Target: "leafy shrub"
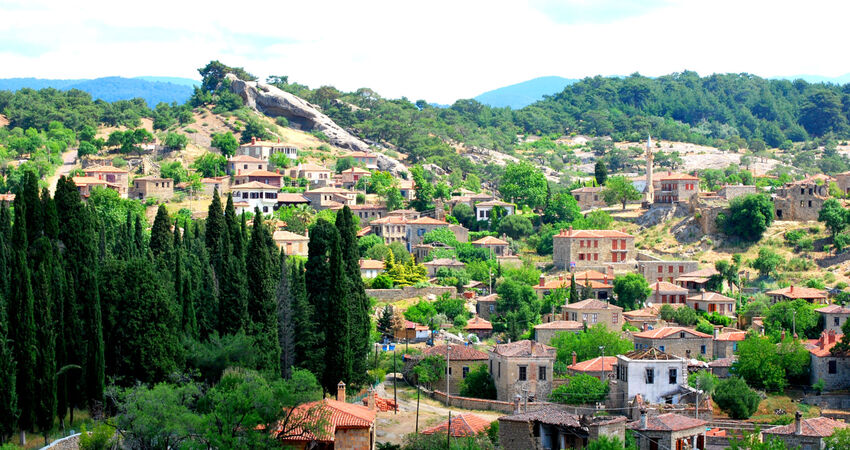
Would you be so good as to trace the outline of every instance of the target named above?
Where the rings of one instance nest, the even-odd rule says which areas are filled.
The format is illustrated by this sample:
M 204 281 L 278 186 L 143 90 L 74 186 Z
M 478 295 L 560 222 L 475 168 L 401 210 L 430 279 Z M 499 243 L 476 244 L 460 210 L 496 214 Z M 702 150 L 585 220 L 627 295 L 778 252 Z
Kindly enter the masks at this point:
M 128 166 L 127 165 L 127 161 L 120 157 L 115 157 L 114 159 L 113 157 L 112 165 L 115 167 L 120 168 Z
M 585 374 L 579 374 L 568 378 L 569 382 L 554 389 L 550 396 L 550 401 L 568 404 L 583 404 L 599 402 L 604 400 L 607 395 L 609 390 L 609 386 L 607 381 L 603 382 L 595 377 Z
M 104 450 L 113 448 L 115 444 L 113 437 L 115 434 L 115 429 L 107 424 L 102 424 L 95 426 L 91 432 L 87 432 L 85 424 L 82 424 L 80 431 L 79 446 L 81 450 Z
M 278 126 L 283 127 L 287 127 L 289 126 L 289 122 L 287 118 L 282 116 L 280 116 L 275 119 L 275 122 Z
M 393 286 L 393 280 L 388 276 L 384 274 L 380 274 L 372 280 L 371 285 L 371 289 L 391 289 Z
M 698 332 L 709 334 L 713 334 L 714 328 L 711 323 L 703 319 L 700 319 L 695 328 Z
M 757 409 L 760 401 L 760 397 L 757 392 L 750 388 L 743 379 L 733 376 L 718 383 L 713 399 L 721 409 L 725 412 L 732 418 L 737 420 L 748 419 Z
M 785 270 L 792 272 L 798 272 L 807 271 L 813 269 L 815 265 L 812 261 L 802 258 L 798 257 L 794 257 L 788 260 L 784 266 Z
M 686 306 L 677 309 L 674 314 L 674 320 L 679 324 L 685 326 L 690 326 L 698 322 L 698 316 L 694 310 Z
M 496 389 L 494 381 L 485 364 L 479 364 L 467 374 L 466 378 L 462 379 L 460 390 L 460 396 L 484 399 L 496 399 Z
M 813 250 L 814 248 L 813 242 L 814 242 L 812 238 L 803 238 L 798 240 L 797 245 L 797 246 L 800 250 L 809 251 Z
M 798 229 L 789 231 L 784 234 L 784 238 L 786 243 L 791 246 L 796 246 L 800 239 L 802 239 L 805 235 L 803 230 Z

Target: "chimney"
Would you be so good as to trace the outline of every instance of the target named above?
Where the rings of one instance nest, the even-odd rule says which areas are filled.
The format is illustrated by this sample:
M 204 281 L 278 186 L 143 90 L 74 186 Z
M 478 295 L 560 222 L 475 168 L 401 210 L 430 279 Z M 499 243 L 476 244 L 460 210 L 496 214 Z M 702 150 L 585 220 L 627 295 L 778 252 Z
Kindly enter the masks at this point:
M 564 280 L 564 276 L 563 274 L 559 274 L 558 279 L 560 280 L 558 281 L 562 281 Z
M 785 336 L 786 336 L 785 330 L 782 330 L 781 335 L 781 341 L 784 341 L 785 340 Z
M 643 322 L 642 327 L 642 331 L 648 331 L 648 324 L 647 322 Z
M 719 328 L 714 328 L 714 339 L 718 339 L 719 335 Z
M 822 350 L 824 349 L 825 339 L 824 335 L 822 333 L 817 342 L 817 346 Z
M 374 411 L 376 410 L 377 393 L 375 390 L 371 389 L 370 388 L 370 392 L 368 396 L 368 400 L 367 402 L 369 410 Z
M 572 235 L 573 228 L 571 224 L 568 229 L 569 236 L 570 235 Z
M 521 412 L 520 409 L 520 404 L 521 398 L 519 394 L 517 394 L 514 399 L 514 414 L 518 414 Z
M 832 328 L 828 333 L 828 343 L 834 343 L 836 339 L 836 334 L 834 330 Z
M 279 139 L 278 137 L 277 142 L 280 143 L 280 138 Z
M 572 358 L 572 365 L 575 365 L 576 363 L 577 355 L 575 351 L 574 350 L 571 354 Z
M 798 410 L 795 414 L 795 434 L 798 435 L 802 434 L 802 415 Z
M 256 137 L 252 137 L 252 140 L 251 138 L 252 145 L 256 144 Z
M 794 291 L 794 286 L 793 283 L 790 287 L 790 291 L 788 292 L 793 293 Z
M 641 430 L 645 430 L 647 426 L 647 418 L 646 413 L 647 413 L 645 408 L 641 408 L 640 413 L 640 428 Z
M 539 286 L 542 287 L 545 285 L 545 277 L 542 273 L 539 278 Z
M 614 277 L 614 271 L 613 266 L 610 266 L 610 265 L 606 267 L 606 276 L 611 278 L 612 280 Z
M 337 390 L 337 401 L 344 402 L 346 401 L 345 384 L 342 380 L 338 383 Z

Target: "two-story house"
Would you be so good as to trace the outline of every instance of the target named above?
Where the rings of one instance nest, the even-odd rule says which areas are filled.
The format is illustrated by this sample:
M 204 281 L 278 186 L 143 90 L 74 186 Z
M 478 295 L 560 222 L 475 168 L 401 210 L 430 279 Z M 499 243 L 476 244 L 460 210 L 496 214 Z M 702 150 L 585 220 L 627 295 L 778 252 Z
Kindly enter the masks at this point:
M 711 360 L 713 356 L 713 348 L 712 335 L 699 332 L 693 329 L 681 327 L 664 327 L 633 333 L 635 350 L 643 350 L 653 348 L 672 355 L 689 359 L 701 356 L 707 360 Z
M 839 334 L 843 334 L 842 326 L 850 317 L 850 307 L 847 307 L 840 305 L 833 304 L 828 306 L 823 307 L 815 310 L 824 317 L 825 332 L 831 330 Z
M 227 162 L 226 167 L 228 175 L 238 175 L 245 172 L 250 172 L 256 170 L 268 170 L 268 162 L 252 156 L 244 155 L 232 156 Z
M 438 228 L 446 228 L 450 225 L 446 221 L 429 217 L 421 217 L 417 219 L 408 220 L 406 224 L 407 228 L 406 239 L 407 249 L 409 253 L 413 246 L 417 245 L 423 242 L 423 236 L 427 233 Z
M 351 167 L 351 168 L 344 170 L 340 173 L 340 179 L 342 186 L 347 189 L 353 189 L 353 188 L 361 178 L 371 176 L 371 171 L 357 167 Z
M 279 249 L 283 249 L 284 253 L 288 256 L 293 255 L 304 256 L 308 256 L 308 251 L 309 237 L 301 235 L 285 230 L 278 230 L 273 233 L 273 239 Z
M 608 230 L 574 230 L 570 227 L 553 236 L 553 261 L 555 266 L 559 268 L 591 268 L 605 270 L 609 265 L 634 261 L 636 256 L 634 244 L 635 237 L 622 231 Z
M 278 153 L 283 153 L 291 160 L 296 160 L 298 157 L 298 149 L 294 146 L 281 143 L 279 139 L 277 142 L 259 140 L 252 137 L 251 143 L 241 144 L 237 150 L 237 155 L 244 155 L 268 161 L 271 155 Z
M 355 163 L 363 165 L 365 168 L 373 170 L 378 169 L 378 165 L 377 161 L 378 157 L 375 153 L 359 151 L 354 151 L 343 156 L 346 158 L 352 158 Z
M 699 190 L 699 178 L 696 176 L 668 171 L 667 173 L 658 174 L 653 177 L 654 203 L 681 203 L 686 204 L 690 202 L 692 197 L 698 194 Z
M 492 200 L 490 201 L 484 201 L 475 204 L 475 212 L 476 220 L 481 221 L 489 221 L 494 207 L 500 207 L 504 209 L 504 215 L 506 216 L 515 214 L 516 209 L 516 205 L 498 200 Z
M 737 330 L 727 330 L 721 331 L 715 328 L 714 336 L 713 340 L 714 344 L 714 358 L 732 358 L 737 351 L 739 343 L 746 339 L 746 332 Z
M 489 371 L 495 383 L 497 391 L 497 400 L 502 401 L 513 401 L 516 396 L 520 395 L 523 401 L 533 402 L 547 400 L 552 390 L 553 367 L 556 354 L 555 348 L 531 340 L 523 340 L 505 344 L 497 344 L 489 354 Z
M 682 287 L 665 281 L 657 281 L 649 285 L 651 292 L 646 300 L 647 303 L 651 303 L 655 305 L 668 304 L 685 304 L 689 293 L 688 289 Z
M 330 209 L 334 210 L 341 209 L 346 205 L 351 206 L 355 205 L 356 201 L 356 193 L 345 189 L 330 187 L 323 187 L 306 191 L 302 195 L 310 201 L 310 206 L 319 211 L 325 209 Z
M 311 187 L 320 187 L 329 185 L 331 181 L 333 172 L 328 168 L 312 163 L 301 163 L 289 170 L 289 176 L 294 179 L 307 179 Z
M 599 324 L 605 325 L 609 330 L 618 332 L 622 330 L 623 322 L 623 308 L 605 301 L 594 299 L 586 299 L 578 302 L 567 304 L 562 307 L 563 317 L 567 320 L 585 324 L 589 327 Z
M 667 403 L 678 404 L 683 395 L 681 386 L 687 386 L 688 362 L 683 358 L 666 353 L 656 348 L 649 348 L 634 351 L 621 355 L 617 355 L 617 362 L 615 370 L 617 383 L 613 385 L 611 394 L 616 404 L 624 406 L 632 402 L 639 393 L 644 401 L 650 403 Z
M 736 316 L 735 310 L 736 300 L 732 298 L 723 295 L 716 292 L 708 292 L 704 291 L 697 294 L 689 296 L 686 303 L 691 308 L 712 313 L 716 312 L 722 315 L 732 317 Z
M 810 303 L 821 304 L 827 304 L 828 293 L 824 290 L 792 285 L 788 287 L 772 290 L 766 293 L 771 299 L 773 303 L 780 301 L 803 299 Z
M 165 201 L 170 200 L 173 196 L 173 192 L 174 186 L 173 179 L 150 176 L 139 177 L 134 179 L 129 193 L 129 197 L 134 199 L 143 200 L 150 198 L 154 198 L 160 201 Z
M 258 182 L 278 187 L 282 186 L 283 175 L 279 173 L 273 172 L 266 170 L 254 170 L 252 171 L 246 171 L 242 172 L 238 175 L 234 176 L 234 184 L 237 185 L 252 182 Z
M 833 349 L 843 336 L 832 330 L 822 332 L 818 340 L 808 340 L 805 346 L 810 353 L 810 381 L 812 385 L 820 381 L 824 381 L 824 390 L 841 390 L 850 388 L 850 352 L 845 351 L 833 353 Z
M 251 182 L 231 187 L 235 208 L 238 215 L 244 212 L 254 212 L 255 208 L 259 208 L 260 212 L 265 214 L 273 212 L 277 203 L 279 187 L 257 182 Z
M 607 205 L 604 200 L 602 193 L 604 187 L 599 186 L 597 187 L 583 187 L 576 189 L 570 191 L 571 195 L 575 198 L 581 211 L 585 211 L 590 209 L 597 208 L 606 207 Z
M 665 281 L 673 284 L 676 278 L 695 271 L 699 269 L 697 261 L 647 260 L 642 260 L 638 259 L 638 272 L 644 276 L 647 281 Z
M 87 177 L 94 178 L 106 182 L 108 188 L 116 190 L 122 198 L 128 198 L 129 176 L 129 172 L 124 169 L 111 166 L 98 166 L 94 167 L 90 167 L 83 170 Z

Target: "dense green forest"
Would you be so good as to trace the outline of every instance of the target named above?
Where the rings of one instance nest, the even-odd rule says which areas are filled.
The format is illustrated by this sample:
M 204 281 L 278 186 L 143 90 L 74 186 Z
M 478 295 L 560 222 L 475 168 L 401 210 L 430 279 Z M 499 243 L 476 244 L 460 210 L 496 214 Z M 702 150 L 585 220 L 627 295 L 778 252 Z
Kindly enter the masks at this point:
M 307 369 L 325 392 L 333 392 L 340 379 L 354 387 L 367 383 L 367 362 L 372 326 L 358 262 L 360 255 L 353 216 L 347 207 L 337 214 L 333 223 L 320 219 L 313 225 L 307 261 L 283 256 L 272 239 L 272 230 L 257 213 L 249 226 L 246 215 L 237 216 L 230 195 L 224 207 L 216 191 L 206 221 L 172 220 L 162 204 L 149 231 L 139 202 L 119 198 L 114 191 L 99 190 L 84 204 L 72 180 L 61 177 L 54 196 L 39 188 L 35 175 L 27 173 L 11 208 L 5 205 L 0 210 L 0 441 L 5 441 L 16 429 L 49 433 L 56 417 L 62 422 L 76 408 L 87 407 L 93 416 L 124 408 L 105 394 L 108 386 L 124 389 L 143 383 L 154 384 L 182 377 L 209 386 L 217 383 L 228 366 L 258 371 L 270 384 L 291 377 L 296 369 Z

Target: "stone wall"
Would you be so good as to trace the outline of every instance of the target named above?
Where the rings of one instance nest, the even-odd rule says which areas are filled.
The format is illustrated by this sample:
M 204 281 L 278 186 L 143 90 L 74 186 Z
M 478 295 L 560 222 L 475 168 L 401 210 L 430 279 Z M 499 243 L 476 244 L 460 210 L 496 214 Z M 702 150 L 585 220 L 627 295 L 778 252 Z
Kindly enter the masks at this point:
M 370 429 L 366 428 L 353 428 L 349 429 L 341 428 L 337 428 L 334 437 L 334 448 L 347 449 L 368 450 L 372 448 L 373 441 Z
M 426 297 L 431 294 L 438 297 L 448 292 L 452 298 L 457 297 L 457 289 L 452 286 L 435 286 L 424 288 L 418 288 L 407 286 L 400 289 L 366 289 L 367 296 L 374 297 L 381 301 L 393 301 L 421 297 Z
M 666 353 L 683 358 L 697 358 L 698 355 L 702 355 L 707 360 L 712 360 L 714 347 L 712 338 L 708 337 L 697 337 L 685 332 L 685 337 L 683 338 L 676 334 L 660 339 L 654 339 L 634 337 L 634 341 L 636 348 L 644 348 L 655 347 Z M 703 346 L 705 349 L 705 353 L 701 352 Z M 666 378 L 666 373 L 662 375 Z M 690 349 L 690 354 L 687 353 Z M 642 345 L 643 347 L 636 347 Z
M 553 263 L 558 268 L 569 268 L 571 263 L 575 263 L 576 268 L 586 269 L 599 266 L 605 267 L 613 263 L 624 262 L 634 262 L 636 255 L 634 244 L 634 237 L 610 237 L 590 238 L 568 237 L 557 234 L 553 238 Z M 614 261 L 612 255 L 616 241 L 618 260 Z M 585 242 L 585 247 L 580 243 Z M 619 259 L 624 253 L 623 259 Z M 622 248 L 625 243 L 625 249 Z
M 799 182 L 797 183 L 790 183 L 779 189 L 774 196 L 775 215 L 778 220 L 795 221 L 813 221 L 817 220 L 819 212 L 824 202 L 829 196 L 827 186 L 814 183 L 809 183 Z
M 450 406 L 473 410 L 485 410 L 501 412 L 507 414 L 513 414 L 515 406 L 513 402 L 509 402 L 494 400 L 490 400 L 450 395 L 449 398 L 450 402 Z M 552 404 L 548 402 L 528 402 L 527 404 L 523 402 L 520 407 L 524 411 L 534 411 Z M 444 404 L 446 403 L 446 396 L 444 391 L 436 390 L 430 392 L 423 388 L 422 390 L 432 398 Z
M 664 281 L 674 282 L 671 280 L 682 275 L 699 269 L 699 265 L 698 261 L 653 260 L 655 261 L 639 261 L 638 264 L 639 271 L 649 283 L 653 283 L 660 278 Z
M 539 439 L 534 439 L 533 424 L 529 422 L 500 421 L 499 426 L 499 441 L 502 447 L 506 449 L 516 449 L 535 450 L 539 448 Z

